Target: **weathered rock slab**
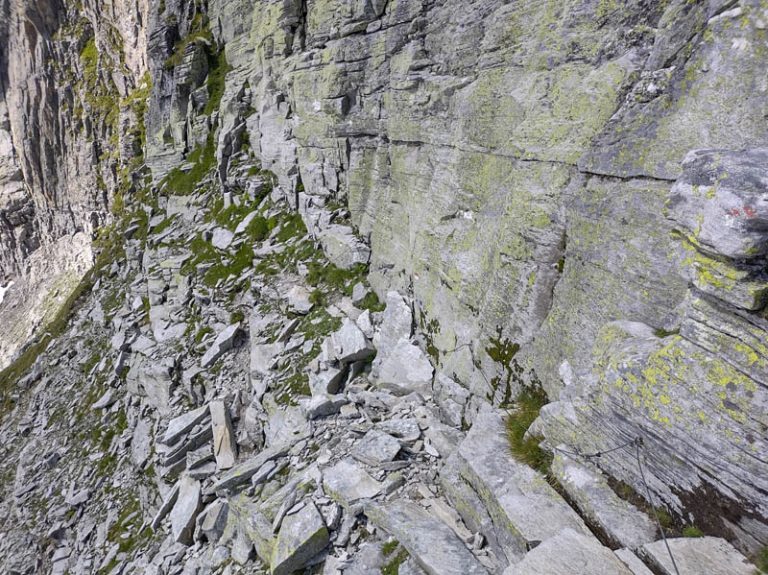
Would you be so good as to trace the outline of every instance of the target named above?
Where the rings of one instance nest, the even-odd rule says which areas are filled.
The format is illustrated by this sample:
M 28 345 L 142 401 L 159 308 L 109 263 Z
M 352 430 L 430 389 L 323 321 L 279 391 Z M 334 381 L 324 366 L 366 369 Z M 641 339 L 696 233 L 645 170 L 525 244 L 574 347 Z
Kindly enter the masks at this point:
M 373 504 L 366 507 L 366 515 L 378 526 L 394 536 L 429 575 L 488 575 L 488 572 L 450 528 L 414 503 L 402 500 L 383 505 Z

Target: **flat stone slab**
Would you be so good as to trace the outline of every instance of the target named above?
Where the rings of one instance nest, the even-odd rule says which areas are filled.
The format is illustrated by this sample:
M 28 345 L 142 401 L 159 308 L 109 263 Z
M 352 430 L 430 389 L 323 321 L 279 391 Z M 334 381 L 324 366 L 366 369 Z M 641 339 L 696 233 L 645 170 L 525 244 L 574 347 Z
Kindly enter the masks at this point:
M 754 575 L 756 568 L 739 552 L 729 543 L 722 539 L 714 537 L 702 537 L 700 538 L 673 538 L 667 540 L 679 571 L 681 575 L 692 574 L 721 575 Z M 666 575 L 676 575 L 673 565 L 663 540 L 641 546 L 638 552 L 641 557 L 659 573 Z
M 517 553 L 506 553 L 512 560 L 512 555 L 532 549 L 567 528 L 586 535 L 591 535 L 583 520 L 551 486 L 543 475 L 511 457 L 504 426 L 504 413 L 487 405 L 479 413 L 470 431 L 457 450 L 460 475 L 480 497 L 492 520 L 495 528 L 494 536 L 503 548 L 509 547 Z
M 271 448 L 261 451 L 257 456 L 234 467 L 222 475 L 210 488 L 210 492 L 216 492 L 230 490 L 238 486 L 249 482 L 252 476 L 268 461 L 284 456 L 288 451 L 292 445 L 284 445 L 277 448 Z
M 233 324 L 224 329 L 216 338 L 211 346 L 202 357 L 201 364 L 202 368 L 207 368 L 213 365 L 218 359 L 222 355 L 229 350 L 233 348 L 236 340 L 241 331 L 239 324 Z
M 346 458 L 330 468 L 323 470 L 323 483 L 326 493 L 347 507 L 362 499 L 370 499 L 380 494 L 383 486 L 352 460 Z
M 628 549 L 620 549 L 615 551 L 614 550 L 615 555 L 627 566 L 633 575 L 655 575 L 650 570 L 635 553 Z
M 366 514 L 372 522 L 395 537 L 411 556 L 428 575 L 488 575 L 488 571 L 474 556 L 457 536 L 451 528 L 428 513 L 418 505 L 409 501 L 400 500 L 384 505 L 372 504 L 366 507 Z
M 195 521 L 201 507 L 201 487 L 200 482 L 187 476 L 183 476 L 179 481 L 179 490 L 176 502 L 170 513 L 171 527 L 174 541 L 187 545 L 192 544 L 192 539 L 195 525 Z
M 237 457 L 235 437 L 229 415 L 229 411 L 223 401 L 213 401 L 209 405 L 214 446 L 214 453 L 218 470 L 225 470 L 233 467 Z
M 601 473 L 595 468 L 557 452 L 554 458 L 552 467 L 553 473 L 582 514 L 601 527 L 614 542 L 624 547 L 635 548 L 655 540 L 657 529 L 653 521 L 644 513 L 628 502 L 618 497 Z
M 204 406 L 195 410 L 186 413 L 170 421 L 166 430 L 159 442 L 165 445 L 172 445 L 180 438 L 198 424 L 207 418 L 209 414 L 208 406 Z
M 520 563 L 509 566 L 504 572 L 505 575 L 633 575 L 632 571 L 609 549 L 605 547 L 592 535 L 585 535 L 570 529 L 566 529 L 547 540 L 527 554 Z
M 271 575 L 289 575 L 304 567 L 329 544 L 329 533 L 320 513 L 312 502 L 307 502 L 299 511 L 293 514 L 286 515 L 282 522 L 271 560 Z
M 400 442 L 389 434 L 376 430 L 370 430 L 355 446 L 352 452 L 352 456 L 359 461 L 372 466 L 378 466 L 384 463 L 390 462 L 395 459 L 401 448 Z
M 434 369 L 426 355 L 419 347 L 407 340 L 401 340 L 396 345 L 387 358 L 382 362 L 379 373 L 379 383 L 393 385 L 402 388 L 407 391 L 417 391 L 429 394 L 431 390 Z

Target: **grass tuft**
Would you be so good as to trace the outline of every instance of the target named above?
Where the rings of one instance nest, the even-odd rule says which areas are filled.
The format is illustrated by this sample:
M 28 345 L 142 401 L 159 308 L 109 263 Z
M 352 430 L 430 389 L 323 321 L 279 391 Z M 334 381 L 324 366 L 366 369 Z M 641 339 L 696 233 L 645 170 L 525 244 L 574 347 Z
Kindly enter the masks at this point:
M 514 458 L 545 474 L 549 474 L 552 457 L 549 453 L 540 448 L 541 438 L 533 437 L 526 437 L 526 433 L 531 425 L 538 416 L 542 407 L 548 402 L 547 396 L 541 388 L 525 387 L 517 397 L 513 407 L 508 414 L 506 421 L 506 429 L 511 453 Z

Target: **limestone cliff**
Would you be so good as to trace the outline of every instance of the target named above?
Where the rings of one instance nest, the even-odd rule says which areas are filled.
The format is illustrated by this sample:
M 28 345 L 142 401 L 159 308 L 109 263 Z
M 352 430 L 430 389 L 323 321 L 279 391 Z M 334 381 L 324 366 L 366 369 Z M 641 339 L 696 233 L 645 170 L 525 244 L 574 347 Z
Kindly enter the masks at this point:
M 196 407 L 227 396 L 241 451 L 254 449 L 254 423 L 268 454 L 249 470 L 255 478 L 275 459 L 287 425 L 303 438 L 344 427 L 339 422 L 307 429 L 283 403 L 321 385 L 334 398 L 348 382 L 346 400 L 389 418 L 399 409 L 396 399 L 357 395 L 352 374 L 360 373 L 395 396 L 417 391 L 427 400 L 412 412 L 449 437 L 434 500 L 459 512 L 461 524 L 483 537 L 472 557 L 456 551 L 465 572 L 473 572 L 477 557 L 489 572 L 536 573 L 534 547 L 551 539 L 583 550 L 599 543 L 579 539 L 592 531 L 608 547 L 629 547 L 656 572 L 672 572 L 651 550 L 655 527 L 639 518 L 628 536 L 591 505 L 617 491 L 616 508 L 634 518 L 635 505 L 667 509 L 676 530 L 691 524 L 753 555 L 768 543 L 768 9 L 762 0 L 651 1 L 569 0 L 528 2 L 503 0 L 167 0 L 54 3 L 7 0 L 0 4 L 0 95 L 0 285 L 15 280 L 0 310 L 0 362 L 7 360 L 64 299 L 92 259 L 93 239 L 101 228 L 109 246 L 123 246 L 77 325 L 100 327 L 85 343 L 110 337 L 114 366 L 89 364 L 88 381 L 113 370 L 109 386 L 125 396 L 130 441 L 144 445 L 132 465 L 147 469 L 149 438 L 188 402 Z M 576 511 L 506 455 L 501 411 L 515 412 L 518 393 L 545 390 L 549 402 L 527 433 L 556 455 L 553 471 Z M 425 572 L 440 572 L 420 541 L 407 540 L 408 526 L 434 527 L 409 506 L 375 504 L 364 513 L 377 528 L 396 537 Z M 246 540 L 275 571 L 297 568 L 280 537 L 242 519 L 228 540 Z M 193 434 L 164 461 L 197 469 L 185 453 L 205 443 L 196 425 L 206 417 L 229 420 L 214 403 L 178 435 Z M 295 512 L 302 528 L 344 534 L 321 499 Z M 220 375 L 218 356 L 239 346 L 236 326 L 249 313 L 250 365 L 243 368 L 239 350 Z M 346 323 L 317 333 L 293 320 L 323 305 Z M 301 486 L 336 494 L 333 481 L 359 472 L 332 458 L 333 480 L 303 477 Z M 258 516 L 278 530 L 292 498 L 282 491 L 282 506 L 265 495 Z M 346 301 L 369 282 L 387 310 L 359 325 L 364 291 Z M 161 505 L 157 496 L 142 496 L 142 508 L 181 513 L 173 498 L 196 489 L 181 481 Z M 544 517 L 543 501 L 552 501 L 552 532 L 516 514 L 520 506 Z M 346 281 L 338 300 L 316 267 L 321 261 Z M 632 443 L 579 467 L 564 454 L 601 453 Z M 256 512 L 229 493 L 230 516 Z M 363 513 L 348 497 L 331 494 L 353 518 Z M 214 465 L 219 496 L 235 481 Z M 299 440 L 292 460 L 319 457 Z M 231 382 L 247 371 L 254 389 L 235 389 Z M 413 476 L 431 485 L 437 475 L 424 466 Z M 341 404 L 324 405 L 329 415 L 344 420 Z M 584 473 L 600 488 L 585 497 L 583 480 Z M 189 542 L 189 525 L 180 526 L 173 540 Z M 378 453 L 389 441 L 380 437 L 367 445 Z M 290 238 L 305 226 L 307 246 Z M 638 470 L 637 437 L 648 486 Z M 318 554 L 314 539 L 295 543 Z M 61 360 L 71 369 L 84 352 Z M 414 446 L 389 429 L 407 452 Z M 145 568 L 133 555 L 122 564 Z M 377 462 L 389 473 L 397 461 Z

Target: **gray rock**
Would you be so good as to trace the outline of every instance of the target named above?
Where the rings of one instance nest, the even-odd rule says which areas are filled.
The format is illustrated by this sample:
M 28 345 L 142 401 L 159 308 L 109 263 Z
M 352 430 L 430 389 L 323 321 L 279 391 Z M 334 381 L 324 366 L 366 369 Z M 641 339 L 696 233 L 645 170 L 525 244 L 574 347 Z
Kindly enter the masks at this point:
M 332 367 L 326 368 L 317 373 L 310 373 L 309 380 L 310 389 L 313 395 L 324 396 L 330 394 L 337 394 L 341 389 L 341 384 L 345 381 L 348 371 L 347 369 L 339 369 Z
M 289 575 L 304 567 L 329 544 L 329 534 L 321 515 L 313 503 L 308 501 L 297 513 L 287 515 L 282 522 L 270 563 L 272 575 Z
M 178 481 L 169 491 L 164 498 L 162 503 L 152 521 L 151 526 L 153 530 L 157 530 L 163 520 L 174 507 L 178 499 L 180 488 L 180 484 Z
M 231 244 L 234 237 L 234 234 L 230 231 L 228 229 L 219 227 L 219 228 L 214 229 L 212 237 L 211 242 L 213 246 L 220 250 L 224 250 L 228 249 Z
M 178 498 L 170 513 L 171 528 L 174 541 L 187 545 L 191 545 L 193 541 L 193 537 L 195 522 L 201 506 L 201 487 L 200 482 L 187 476 L 182 476 L 179 482 Z
M 705 573 L 709 575 L 753 575 L 755 571 L 754 565 L 750 564 L 744 556 L 725 540 L 713 537 L 702 537 L 700 538 L 673 538 L 667 540 L 680 573 Z M 675 571 L 663 540 L 641 546 L 639 554 L 655 571 L 664 575 L 675 575 Z
M 399 439 L 404 443 L 412 443 L 420 439 L 422 433 L 419 425 L 415 418 L 410 417 L 406 418 L 395 418 L 382 421 L 376 424 L 376 428 Z
M 216 338 L 213 343 L 203 356 L 201 360 L 201 367 L 206 368 L 211 366 L 226 352 L 233 348 L 237 339 L 241 332 L 239 324 L 233 324 L 224 329 Z
M 591 534 L 583 521 L 551 486 L 543 476 L 526 465 L 516 461 L 509 455 L 502 412 L 487 406 L 480 411 L 470 431 L 460 445 L 457 452 L 460 462 L 460 475 L 480 497 L 493 522 L 494 530 L 484 534 L 504 551 L 510 563 L 516 562 L 523 553 L 561 532 L 565 527 L 587 535 Z M 472 525 L 472 517 L 465 514 L 470 510 L 462 500 L 452 501 L 468 523 Z
M 586 535 L 569 529 L 563 531 L 547 540 L 528 553 L 520 563 L 510 566 L 504 571 L 504 575 L 539 575 L 545 573 L 553 575 L 633 575 L 627 566 L 615 556 L 611 550 L 601 545 L 597 539 L 590 535 Z
M 284 351 L 284 344 L 280 343 L 275 343 L 271 344 L 254 344 L 251 346 L 250 361 L 251 379 L 260 379 L 267 375 L 269 375 L 275 364 L 276 359 Z
M 621 549 L 614 551 L 615 555 L 625 564 L 633 575 L 653 575 L 652 571 L 643 563 L 635 553 L 628 549 Z
M 431 393 L 432 381 L 434 370 L 429 360 L 419 347 L 406 340 L 400 340 L 395 346 L 381 365 L 378 376 L 380 383 L 391 384 L 412 391 Z
M 413 313 L 410 305 L 398 292 L 391 291 L 386 294 L 386 305 L 379 330 L 374 339 L 374 344 L 377 350 L 377 364 L 387 358 L 399 341 L 411 339 L 413 320 Z
M 277 448 L 267 448 L 251 459 L 237 465 L 225 473 L 211 486 L 210 491 L 212 493 L 229 490 L 249 482 L 252 476 L 268 461 L 284 456 L 290 448 L 290 445 L 284 445 Z
M 366 243 L 356 236 L 350 227 L 338 225 L 332 225 L 318 233 L 318 238 L 328 259 L 340 268 L 348 269 L 357 264 L 366 264 L 369 262 L 371 253 L 370 248 Z
M 373 339 L 375 334 L 370 312 L 369 310 L 364 310 L 358 317 L 356 320 L 356 324 L 364 334 L 366 338 Z
M 316 394 L 303 405 L 307 418 L 312 420 L 338 414 L 342 406 L 348 404 L 349 400 L 342 396 L 322 395 Z
M 236 444 L 228 409 L 223 401 L 214 401 L 209 404 L 213 437 L 214 455 L 216 459 L 217 470 L 224 470 L 229 469 L 234 466 L 237 457 Z
M 768 224 L 768 180 L 764 177 L 768 166 L 768 149 L 752 149 L 745 151 L 713 150 L 695 150 L 688 153 L 682 165 L 683 173 L 672 188 L 669 201 L 670 217 L 683 228 L 692 240 L 709 251 L 733 259 L 751 259 L 768 254 L 768 241 L 765 236 L 765 228 Z
M 159 441 L 163 445 L 171 445 L 175 443 L 184 435 L 197 425 L 201 423 L 208 418 L 210 414 L 208 406 L 203 406 L 175 418 L 169 422 L 168 426 Z
M 377 430 L 371 430 L 361 439 L 357 443 L 351 453 L 354 458 L 370 466 L 377 466 L 394 460 L 401 448 L 399 441 L 390 435 Z
M 300 314 L 308 314 L 314 306 L 310 301 L 310 291 L 304 287 L 299 285 L 294 285 L 288 292 L 286 295 L 289 307 Z
M 365 285 L 361 283 L 357 283 L 353 288 L 352 295 L 352 301 L 354 304 L 358 304 L 363 301 L 370 291 Z
M 222 537 L 227 523 L 229 508 L 228 502 L 221 500 L 217 500 L 206 508 L 200 515 L 198 520 L 199 524 L 199 533 L 203 536 L 210 542 L 217 542 Z
M 292 445 L 305 438 L 311 436 L 312 426 L 300 407 L 296 406 L 290 406 L 276 409 L 270 416 L 264 428 L 266 444 L 274 447 L 282 445 Z
M 138 467 L 142 467 L 149 457 L 151 452 L 152 442 L 152 435 L 151 437 L 152 425 L 148 419 L 142 418 L 137 421 L 133 433 L 131 443 L 131 461 Z
M 356 463 L 349 459 L 345 459 L 330 468 L 323 470 L 323 486 L 326 493 L 347 508 L 361 500 L 374 498 L 382 492 L 382 484 L 374 479 Z
M 636 548 L 645 543 L 655 541 L 657 528 L 654 522 L 649 517 L 634 506 L 618 497 L 598 470 L 557 452 L 554 457 L 552 471 L 554 475 L 585 518 L 591 523 L 597 525 L 615 542 L 625 547 Z
M 488 575 L 487 571 L 449 527 L 426 512 L 416 504 L 407 501 L 399 500 L 385 505 L 371 504 L 366 507 L 366 514 L 375 524 L 394 536 L 424 570 L 428 575 Z
M 110 387 L 91 407 L 91 409 L 105 409 L 109 407 L 115 403 L 116 399 L 114 396 L 114 390 Z
M 343 364 L 347 364 L 372 358 L 375 353 L 374 348 L 357 325 L 350 318 L 345 318 L 340 329 L 327 338 L 323 343 L 324 360 L 328 362 L 337 361 Z

